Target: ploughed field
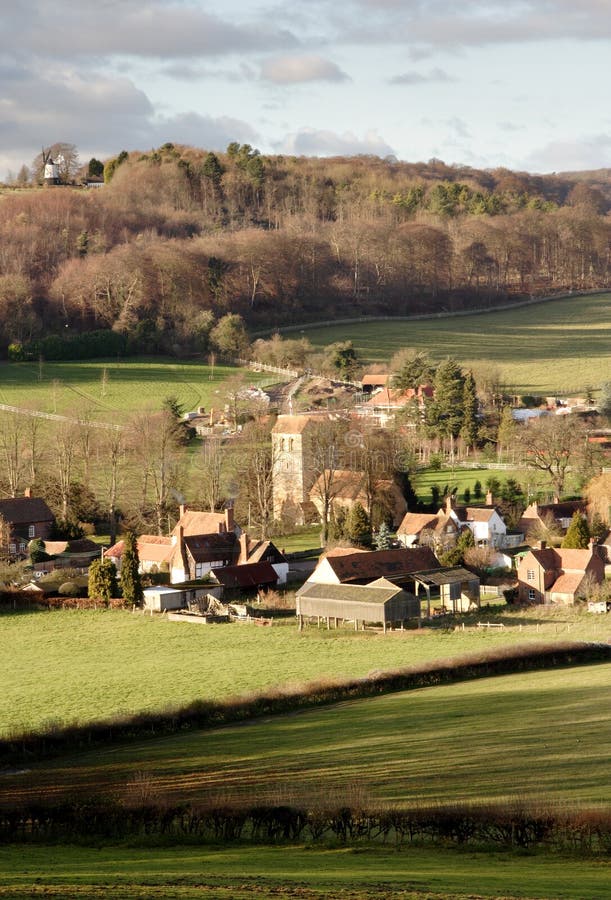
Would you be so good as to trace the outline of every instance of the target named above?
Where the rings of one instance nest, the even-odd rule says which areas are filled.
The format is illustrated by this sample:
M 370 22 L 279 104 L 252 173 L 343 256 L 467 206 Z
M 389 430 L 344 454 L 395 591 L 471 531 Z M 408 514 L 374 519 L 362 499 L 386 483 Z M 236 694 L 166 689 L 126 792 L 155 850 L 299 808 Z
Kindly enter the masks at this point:
M 470 619 L 464 631 L 452 626 L 382 634 L 374 631 L 355 633 L 350 627 L 329 631 L 311 626 L 299 634 L 294 619 L 276 620 L 270 629 L 238 624 L 207 626 L 179 623 L 122 610 L 64 610 L 0 614 L 3 655 L 3 688 L 0 694 L 0 736 L 125 715 L 176 708 L 200 698 L 222 699 L 285 684 L 300 685 L 320 679 L 363 677 L 374 671 L 387 670 L 530 642 L 577 640 L 606 641 L 610 634 L 606 617 L 579 613 L 576 609 L 541 609 L 519 612 L 503 606 L 484 608 Z M 506 627 L 486 630 L 474 627 L 478 620 L 503 622 Z
M 548 301 L 514 309 L 475 315 L 411 321 L 390 320 L 315 327 L 304 326 L 301 334 L 318 347 L 337 341 L 352 340 L 359 355 L 366 362 L 388 362 L 395 352 L 405 347 L 428 352 L 437 360 L 451 354 L 466 368 L 471 366 L 476 374 L 490 375 L 492 369 L 497 373 L 502 384 L 519 394 L 575 394 L 590 385 L 595 389 L 611 377 L 611 293 Z

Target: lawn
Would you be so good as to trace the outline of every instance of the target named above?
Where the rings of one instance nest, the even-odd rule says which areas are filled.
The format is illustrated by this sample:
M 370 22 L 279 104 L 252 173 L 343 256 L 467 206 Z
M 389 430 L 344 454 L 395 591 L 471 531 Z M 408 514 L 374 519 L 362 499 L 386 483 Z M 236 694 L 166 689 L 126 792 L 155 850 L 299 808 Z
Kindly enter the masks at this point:
M 412 848 L 400 853 L 390 848 L 337 848 L 236 846 L 221 848 L 177 847 L 148 849 L 117 847 L 19 846 L 0 847 L 0 899 L 14 900 L 40 896 L 73 900 L 88 898 L 122 900 L 145 897 L 162 900 L 295 900 L 327 900 L 331 897 L 344 897 L 348 900 L 472 900 L 483 898 L 534 900 L 601 900 L 608 896 L 610 866 L 606 860 L 582 860 L 551 856 Z
M 83 792 L 122 799 L 137 795 L 153 802 L 197 802 L 211 795 L 242 802 L 317 806 L 332 801 L 354 805 L 482 802 L 566 803 L 575 808 L 587 804 L 611 805 L 611 784 L 606 777 L 611 749 L 611 664 L 602 664 L 482 679 L 341 703 L 333 706 L 208 730 L 134 742 L 31 765 L 25 774 L 3 777 L 0 802 L 35 801 L 40 797 Z
M 174 396 L 185 410 L 196 410 L 200 405 L 208 409 L 219 404 L 218 393 L 226 379 L 240 370 L 230 366 L 215 365 L 214 369 L 200 362 L 186 362 L 158 357 L 135 357 L 137 358 L 65 362 L 23 363 L 0 363 L 0 403 L 15 406 L 26 407 L 44 412 L 73 415 L 86 413 L 96 420 L 110 420 L 146 409 L 160 409 L 165 397 Z M 259 383 L 270 381 L 270 375 L 248 372 L 248 380 Z
M 379 321 L 331 326 L 322 328 L 304 327 L 300 333 L 319 348 L 336 341 L 352 340 L 359 355 L 365 363 L 388 362 L 397 350 L 406 347 L 429 352 L 436 360 L 452 354 L 463 366 L 485 371 L 490 365 L 497 371 L 503 384 L 521 394 L 573 394 L 590 385 L 596 389 L 611 376 L 611 293 L 557 300 L 511 310 L 461 317 L 451 317 L 419 321 Z
M 462 503 L 465 488 L 469 488 L 471 495 L 471 503 L 477 505 L 485 502 L 486 488 L 486 482 L 491 478 L 497 478 L 502 485 L 510 478 L 514 479 L 521 485 L 526 486 L 529 492 L 534 492 L 539 484 L 545 479 L 532 469 L 515 469 L 505 470 L 449 468 L 445 467 L 439 470 L 433 470 L 429 469 L 415 473 L 411 478 L 412 484 L 420 500 L 425 503 L 430 503 L 432 498 L 431 485 L 437 485 L 442 492 L 445 485 L 458 489 L 458 502 Z M 478 480 L 482 489 L 482 496 L 478 501 L 473 497 L 474 485 Z
M 184 705 L 197 698 L 222 698 L 287 683 L 300 684 L 323 677 L 351 677 L 437 659 L 445 659 L 500 646 L 540 640 L 607 640 L 610 631 L 604 617 L 585 614 L 569 609 L 543 609 L 522 613 L 503 610 L 494 614 L 506 622 L 505 629 L 454 631 L 454 627 L 390 633 L 385 636 L 373 631 L 355 633 L 349 628 L 329 632 L 312 626 L 300 634 L 292 618 L 265 629 L 244 625 L 196 626 L 119 610 L 74 610 L 0 614 L 0 637 L 3 685 L 0 701 L 0 733 L 37 729 L 53 724 L 65 724 Z

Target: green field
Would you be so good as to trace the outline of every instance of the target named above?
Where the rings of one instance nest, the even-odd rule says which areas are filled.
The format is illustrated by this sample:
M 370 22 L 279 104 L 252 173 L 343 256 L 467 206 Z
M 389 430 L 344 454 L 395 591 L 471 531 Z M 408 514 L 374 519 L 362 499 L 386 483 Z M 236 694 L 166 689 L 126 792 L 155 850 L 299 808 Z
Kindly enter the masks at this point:
M 31 408 L 43 412 L 73 415 L 86 413 L 96 420 L 110 420 L 140 411 L 159 410 L 165 397 L 174 396 L 185 410 L 195 410 L 200 406 L 218 408 L 221 401 L 217 395 L 226 379 L 240 371 L 234 367 L 215 365 L 214 370 L 200 362 L 183 362 L 173 359 L 136 357 L 131 359 L 60 362 L 29 363 L 5 363 L 0 365 L 0 403 L 14 406 Z M 248 372 L 248 380 L 259 383 L 271 377 Z
M 127 743 L 29 766 L 26 774 L 7 775 L 1 780 L 0 802 L 30 802 L 49 797 L 84 793 L 127 799 L 144 790 L 146 802 L 199 802 L 211 796 L 238 802 L 322 806 L 332 802 L 376 808 L 381 803 L 412 805 L 419 803 L 565 803 L 574 808 L 590 804 L 611 806 L 611 784 L 606 777 L 611 746 L 611 664 L 603 664 L 483 679 L 387 695 L 225 727 Z
M 333 897 L 348 900 L 492 900 L 606 900 L 611 870 L 608 861 L 592 859 L 579 860 L 554 856 L 411 848 L 401 852 L 388 848 L 338 848 L 236 846 L 225 848 L 175 847 L 144 850 L 136 847 L 77 847 L 23 845 L 0 847 L 0 899 L 13 900 L 42 896 L 70 900 L 129 900 L 142 897 L 164 900 L 296 900 L 328 900 Z
M 388 362 L 397 350 L 406 347 L 429 352 L 436 360 L 452 354 L 461 364 L 485 372 L 491 366 L 498 371 L 502 383 L 515 392 L 523 394 L 574 393 L 590 385 L 596 389 L 611 376 L 611 293 L 551 301 L 517 309 L 462 317 L 451 317 L 420 321 L 379 321 L 322 327 L 304 327 L 300 333 L 318 347 L 342 340 L 352 340 L 359 355 L 366 362 Z
M 0 615 L 0 642 L 4 649 L 3 686 L 0 695 L 0 734 L 36 729 L 54 724 L 65 724 L 184 705 L 198 698 L 224 698 L 288 683 L 299 684 L 326 677 L 360 677 L 374 670 L 385 670 L 437 659 L 447 659 L 496 647 L 543 640 L 607 640 L 610 629 L 602 616 L 593 616 L 570 609 L 513 612 L 504 609 L 499 613 L 481 610 L 480 617 L 506 621 L 506 628 L 486 631 L 471 627 L 461 631 L 441 628 L 383 634 L 372 631 L 356 633 L 349 628 L 329 632 L 312 627 L 300 634 L 291 618 L 264 629 L 246 625 L 196 626 L 119 610 L 71 610 Z

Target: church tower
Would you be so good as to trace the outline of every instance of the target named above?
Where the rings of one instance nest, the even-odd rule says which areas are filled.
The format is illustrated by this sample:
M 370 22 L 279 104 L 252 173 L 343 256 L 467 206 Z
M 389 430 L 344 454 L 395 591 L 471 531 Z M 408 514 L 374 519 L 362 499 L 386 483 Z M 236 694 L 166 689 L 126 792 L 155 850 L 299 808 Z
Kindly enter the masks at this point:
M 272 455 L 274 468 L 273 481 L 273 512 L 275 520 L 288 519 L 297 524 L 302 524 L 316 517 L 316 511 L 309 498 L 309 492 L 314 481 L 315 475 L 308 435 L 312 427 L 313 417 L 305 415 L 280 415 L 272 431 Z

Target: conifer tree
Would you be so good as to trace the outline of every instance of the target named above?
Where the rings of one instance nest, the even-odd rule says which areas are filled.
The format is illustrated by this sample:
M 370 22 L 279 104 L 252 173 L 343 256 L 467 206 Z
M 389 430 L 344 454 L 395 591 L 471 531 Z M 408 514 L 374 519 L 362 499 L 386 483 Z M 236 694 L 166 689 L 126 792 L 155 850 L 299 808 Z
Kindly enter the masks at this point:
M 124 542 L 124 547 L 121 568 L 121 586 L 124 600 L 133 607 L 141 606 L 143 601 L 143 592 L 139 570 L 139 561 L 136 538 L 134 532 L 130 531 L 125 535 Z
M 346 519 L 345 530 L 346 537 L 353 543 L 360 546 L 370 546 L 372 538 L 371 531 L 371 523 L 368 515 L 361 503 L 357 501 L 351 508 Z
M 94 599 L 98 599 L 102 601 L 108 606 L 111 599 L 117 596 L 118 592 L 117 583 L 117 571 L 114 563 L 108 559 L 97 559 L 92 562 L 89 568 L 88 589 L 88 596 Z
M 577 510 L 573 515 L 572 519 L 566 534 L 560 546 L 565 549 L 584 549 L 588 547 L 590 536 L 590 532 L 587 522 Z
M 478 437 L 479 426 L 478 421 L 478 404 L 475 379 L 470 371 L 465 375 L 462 398 L 463 406 L 463 417 L 460 435 L 465 445 L 468 450 L 474 447 Z
M 387 523 L 383 520 L 373 542 L 376 550 L 384 550 L 391 549 L 392 545 L 391 531 Z

